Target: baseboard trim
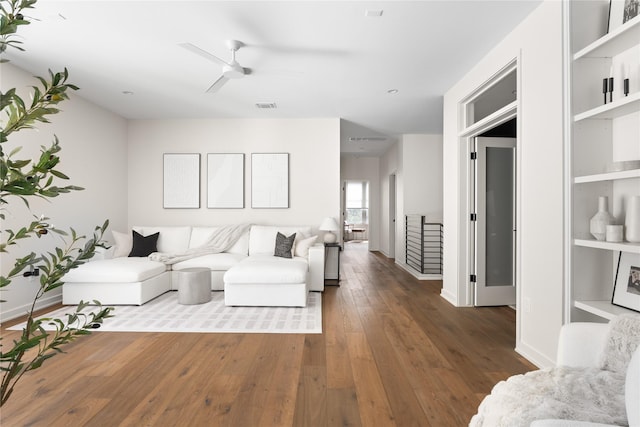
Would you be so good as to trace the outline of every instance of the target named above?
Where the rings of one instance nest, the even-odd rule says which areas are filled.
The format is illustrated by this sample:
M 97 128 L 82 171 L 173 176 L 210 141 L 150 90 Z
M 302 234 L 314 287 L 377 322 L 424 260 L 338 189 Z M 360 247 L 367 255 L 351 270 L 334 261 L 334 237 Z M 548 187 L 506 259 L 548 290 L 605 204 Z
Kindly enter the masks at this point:
M 449 292 L 443 288 L 441 291 L 440 296 L 448 302 L 455 307 L 458 307 L 455 295 Z
M 516 346 L 515 351 L 539 368 L 542 369 L 555 366 L 555 360 L 550 359 L 532 347 L 522 342 L 518 342 Z
M 0 321 L 2 323 L 18 318 L 27 314 L 31 307 L 31 303 L 27 303 L 9 310 L 1 312 L 1 316 Z M 62 303 L 62 294 L 61 293 L 51 296 L 42 298 L 36 303 L 35 308 L 36 311 L 58 304 Z
M 402 263 L 397 260 L 396 259 L 396 264 L 402 268 L 409 273 L 413 275 L 416 279 L 421 280 L 442 280 L 442 275 L 438 274 L 422 274 L 416 271 L 406 264 Z

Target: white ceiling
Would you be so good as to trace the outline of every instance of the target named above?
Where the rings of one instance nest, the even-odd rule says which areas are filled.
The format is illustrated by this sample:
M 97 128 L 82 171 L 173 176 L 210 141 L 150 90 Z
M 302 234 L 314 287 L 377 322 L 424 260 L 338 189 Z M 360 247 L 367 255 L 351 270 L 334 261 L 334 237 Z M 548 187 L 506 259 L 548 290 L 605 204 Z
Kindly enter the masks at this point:
M 541 0 L 483 1 L 179 1 L 66 1 L 40 0 L 28 15 L 39 20 L 19 29 L 27 52 L 10 51 L 6 56 L 16 65 L 34 74 L 45 75 L 48 69 L 69 68 L 71 82 L 81 87 L 79 95 L 128 119 L 185 118 L 343 118 L 341 152 L 379 155 L 398 135 L 410 133 L 442 133 L 442 95 L 538 5 Z M 228 39 L 238 39 L 246 45 L 236 53 L 240 65 L 253 69 L 251 75 L 229 82 L 215 94 L 204 92 L 222 72 L 219 65 L 180 47 L 180 43 L 189 42 L 224 59 L 231 57 L 224 42 Z M 349 138 L 387 137 L 386 141 L 349 142 Z M 257 109 L 255 103 L 275 102 L 278 109 Z M 366 17 L 366 10 L 383 11 L 380 17 Z M 389 89 L 398 89 L 398 94 L 388 94 Z

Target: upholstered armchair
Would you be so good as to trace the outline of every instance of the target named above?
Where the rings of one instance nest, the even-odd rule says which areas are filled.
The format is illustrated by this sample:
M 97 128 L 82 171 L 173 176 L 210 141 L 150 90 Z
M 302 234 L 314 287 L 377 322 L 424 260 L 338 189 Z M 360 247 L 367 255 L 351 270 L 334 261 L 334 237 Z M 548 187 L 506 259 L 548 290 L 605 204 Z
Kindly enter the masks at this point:
M 640 315 L 623 315 L 613 320 L 608 324 L 586 323 L 573 323 L 565 325 L 561 328 L 556 366 L 510 377 L 496 385 L 489 396 L 485 397 L 470 423 L 471 427 L 529 427 L 600 427 L 617 425 L 640 426 Z

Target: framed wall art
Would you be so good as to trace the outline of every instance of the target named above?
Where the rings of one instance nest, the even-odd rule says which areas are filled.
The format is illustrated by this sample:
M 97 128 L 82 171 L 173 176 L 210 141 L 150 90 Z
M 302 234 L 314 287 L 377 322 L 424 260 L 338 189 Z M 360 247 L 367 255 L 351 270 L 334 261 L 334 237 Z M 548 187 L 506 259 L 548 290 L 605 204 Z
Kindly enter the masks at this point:
M 640 254 L 636 254 L 627 252 L 621 252 L 619 257 L 612 301 L 613 304 L 629 309 L 640 312 Z
M 610 0 L 609 9 L 608 33 L 613 31 L 630 20 L 636 17 L 640 12 L 640 0 Z
M 200 154 L 184 153 L 165 153 L 163 156 L 163 208 L 200 208 Z
M 289 153 L 252 153 L 251 164 L 251 180 L 252 208 L 289 208 Z
M 219 153 L 209 153 L 207 156 L 207 208 L 244 208 L 244 154 L 240 153 L 233 153 L 229 154 Z

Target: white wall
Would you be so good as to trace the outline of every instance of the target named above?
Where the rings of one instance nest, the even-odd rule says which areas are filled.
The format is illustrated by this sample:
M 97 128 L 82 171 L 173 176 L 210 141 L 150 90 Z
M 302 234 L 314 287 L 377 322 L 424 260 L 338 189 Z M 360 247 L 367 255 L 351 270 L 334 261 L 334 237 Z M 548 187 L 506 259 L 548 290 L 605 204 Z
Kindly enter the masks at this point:
M 488 80 L 499 70 L 515 58 L 520 58 L 518 98 L 519 102 L 518 136 L 519 162 L 518 182 L 519 239 L 517 269 L 519 285 L 518 298 L 516 350 L 540 366 L 552 364 L 555 358 L 557 339 L 563 316 L 563 195 L 562 18 L 561 2 L 545 1 L 524 21 L 465 76 L 445 94 L 444 101 L 444 230 L 445 240 L 443 290 L 442 295 L 454 304 L 462 306 L 472 303 L 467 298 L 468 281 L 466 235 L 468 224 L 465 208 L 466 192 L 461 190 L 466 179 L 466 154 L 458 137 L 460 118 L 460 104 L 463 99 Z
M 387 256 L 394 252 L 396 260 L 402 260 L 401 255 L 398 250 L 400 243 L 398 234 L 403 221 L 403 208 L 402 204 L 403 196 L 402 176 L 401 153 L 402 145 L 399 141 L 391 147 L 380 159 L 380 201 L 381 205 L 380 210 L 381 215 L 380 220 L 381 227 L 380 234 L 380 251 Z M 390 219 L 389 214 L 390 209 L 389 198 L 389 178 L 391 174 L 396 174 L 396 228 L 395 232 L 396 236 L 396 244 L 393 252 L 390 247 L 389 230 L 389 223 Z
M 381 252 L 389 254 L 389 232 L 387 224 L 389 223 L 389 175 L 396 173 L 396 237 L 395 258 L 397 263 L 404 264 L 404 216 L 414 214 L 426 215 L 431 221 L 442 221 L 442 139 L 441 135 L 409 134 L 402 136 L 399 142 L 387 151 L 380 161 L 381 217 Z
M 128 225 L 221 225 L 242 222 L 270 224 L 287 224 L 319 226 L 324 217 L 331 216 L 339 221 L 340 207 L 340 178 L 339 151 L 340 119 L 195 119 L 191 120 L 135 120 L 129 122 L 128 149 L 129 166 Z M 251 153 L 284 152 L 289 153 L 290 209 L 251 209 Z M 245 209 L 208 209 L 206 197 L 207 192 L 206 153 L 245 153 Z M 163 184 L 163 153 L 199 153 L 201 157 L 201 201 L 199 209 L 164 209 L 162 196 Z
M 403 135 L 402 139 L 403 149 L 404 205 L 406 215 L 417 214 L 426 215 L 429 221 L 442 221 L 442 197 L 443 193 L 442 176 L 442 143 L 443 139 L 442 135 Z
M 58 185 L 77 185 L 85 188 L 85 190 L 62 195 L 47 202 L 42 200 L 30 200 L 31 212 L 26 209 L 22 201 L 12 198 L 6 210 L 7 219 L 2 223 L 2 230 L 15 229 L 28 225 L 33 214 L 47 216 L 55 227 L 68 230 L 71 226 L 80 234 L 91 235 L 95 226 L 100 225 L 108 218 L 111 223 L 110 229 L 119 229 L 126 225 L 127 176 L 126 157 L 126 136 L 127 124 L 125 120 L 82 99 L 82 90 L 70 94 L 71 99 L 60 104 L 61 113 L 50 116 L 51 124 L 36 124 L 37 130 L 23 130 L 10 136 L 2 150 L 9 152 L 12 147 L 23 146 L 23 150 L 15 158 L 23 159 L 39 157 L 40 145 L 49 146 L 53 140 L 54 134 L 58 136 L 62 149 L 59 155 L 61 160 L 59 169 L 70 177 L 69 181 L 58 180 Z M 38 287 L 37 279 L 21 278 L 15 280 L 0 293 L 0 298 L 8 301 L 0 304 L 1 318 L 5 320 L 25 314 Z M 1 274 L 6 275 L 13 265 L 15 258 L 32 252 L 43 253 L 63 244 L 58 237 L 50 234 L 43 238 L 26 241 L 10 249 L 10 254 L 2 254 L 0 258 Z M 38 82 L 31 75 L 9 64 L 1 64 L 0 69 L 0 86 L 2 91 L 15 87 L 24 100 L 29 100 L 28 87 Z M 61 301 L 61 292 L 58 288 L 45 296 L 38 308 Z M 73 72 L 68 81 L 73 82 Z M 46 69 L 41 75 L 46 76 Z
M 368 247 L 370 251 L 377 251 L 380 247 L 380 238 L 381 228 L 385 226 L 380 222 L 380 176 L 379 171 L 380 161 L 379 157 L 356 157 L 352 155 L 342 155 L 340 161 L 340 165 L 341 183 L 348 180 L 360 180 L 369 182 L 369 216 Z M 340 207 L 344 212 L 344 206 Z

